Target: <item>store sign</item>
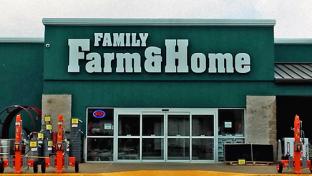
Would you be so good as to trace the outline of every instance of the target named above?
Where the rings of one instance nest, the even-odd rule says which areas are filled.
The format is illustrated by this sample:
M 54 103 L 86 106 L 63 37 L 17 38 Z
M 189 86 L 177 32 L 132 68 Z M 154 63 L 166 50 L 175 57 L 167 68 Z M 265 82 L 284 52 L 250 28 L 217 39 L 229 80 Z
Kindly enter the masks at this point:
M 102 110 L 95 110 L 93 113 L 93 117 L 96 118 L 104 118 L 106 116 L 106 112 Z
M 187 73 L 191 72 L 196 73 L 239 73 L 244 74 L 250 72 L 251 68 L 251 60 L 249 54 L 241 52 L 233 54 L 228 52 L 226 53 L 188 53 L 188 48 L 192 41 L 188 39 L 165 39 L 164 43 L 165 47 L 165 51 L 162 51 L 159 46 L 149 46 L 147 42 L 149 35 L 148 33 L 94 33 L 94 37 L 92 43 L 90 39 L 68 39 L 69 53 L 69 59 L 68 72 L 73 73 L 79 73 L 83 66 L 87 73 L 110 73 L 114 72 L 119 73 L 140 73 L 144 71 L 148 73 Z M 144 55 L 137 52 L 108 52 L 100 53 L 90 50 L 91 46 L 95 48 L 123 48 L 123 51 L 127 48 L 144 48 Z M 117 65 L 114 69 L 112 65 Z M 165 58 L 162 57 L 165 53 Z M 80 62 L 83 61 L 84 65 Z

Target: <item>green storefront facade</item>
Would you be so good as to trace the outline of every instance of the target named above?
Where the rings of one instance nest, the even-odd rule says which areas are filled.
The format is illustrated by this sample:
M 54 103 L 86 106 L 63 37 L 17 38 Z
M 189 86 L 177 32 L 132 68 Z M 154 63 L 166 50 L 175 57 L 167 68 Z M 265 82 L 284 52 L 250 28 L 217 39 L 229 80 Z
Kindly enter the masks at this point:
M 79 117 L 83 122 L 83 130 L 86 134 L 84 152 L 84 159 L 89 162 L 217 162 L 223 160 L 223 143 L 256 143 L 271 144 L 276 148 L 277 135 L 276 96 L 303 96 L 308 97 L 312 95 L 310 80 L 305 78 L 301 80 L 278 75 L 277 64 L 306 64 L 305 70 L 309 70 L 312 54 L 312 42 L 307 40 L 274 40 L 274 20 L 216 20 L 194 19 L 49 19 L 42 19 L 45 26 L 44 41 L 36 40 L 3 40 L 0 44 L 1 73 L 2 95 L 1 108 L 13 104 L 32 104 L 42 107 L 44 114 L 67 111 L 71 116 Z M 103 117 L 97 117 L 96 113 L 102 113 Z

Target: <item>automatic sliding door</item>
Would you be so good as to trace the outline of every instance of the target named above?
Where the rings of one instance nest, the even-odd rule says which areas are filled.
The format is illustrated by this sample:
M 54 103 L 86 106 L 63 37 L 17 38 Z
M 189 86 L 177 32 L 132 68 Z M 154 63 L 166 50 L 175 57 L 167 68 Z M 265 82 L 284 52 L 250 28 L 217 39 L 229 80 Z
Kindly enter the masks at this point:
M 174 114 L 168 113 L 167 117 L 168 121 L 168 126 L 167 147 L 168 148 L 167 155 L 167 159 L 170 160 L 190 160 L 190 115 L 188 114 L 176 113 Z
M 174 109 L 169 112 L 133 110 L 121 111 L 116 114 L 115 123 L 118 123 L 118 127 L 115 131 L 114 145 L 116 146 L 115 150 L 114 158 L 119 161 L 144 161 L 148 162 L 167 161 L 180 162 L 178 161 L 213 162 L 215 159 L 217 154 L 215 149 L 217 141 L 215 135 L 217 134 L 216 127 L 215 112 L 209 109 L 186 109 L 182 111 L 174 111 Z
M 164 160 L 164 114 L 142 114 L 142 160 Z

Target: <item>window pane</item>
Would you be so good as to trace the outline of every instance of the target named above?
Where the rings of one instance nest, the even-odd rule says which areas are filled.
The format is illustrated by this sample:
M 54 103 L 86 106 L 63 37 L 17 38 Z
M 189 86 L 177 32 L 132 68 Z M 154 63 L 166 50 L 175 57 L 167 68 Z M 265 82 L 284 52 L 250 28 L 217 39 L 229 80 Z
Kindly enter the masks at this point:
M 168 159 L 171 160 L 188 160 L 190 159 L 190 155 L 189 140 L 191 139 L 185 138 L 181 138 L 175 139 L 169 138 L 168 141 Z
M 163 160 L 164 158 L 164 148 L 163 139 L 155 139 L 149 138 L 147 139 L 142 139 L 142 159 L 145 160 Z
M 214 139 L 199 139 L 193 138 L 192 141 L 192 160 L 213 160 L 214 158 Z
M 145 115 L 141 116 L 143 117 L 143 136 L 152 136 L 150 135 L 159 136 L 163 136 L 164 132 L 163 134 L 164 129 L 163 124 L 164 115 Z
M 114 116 L 113 109 L 103 109 L 93 108 L 89 108 L 88 111 L 88 130 L 87 135 L 90 136 L 113 136 L 114 127 L 113 120 Z
M 218 113 L 219 123 L 219 135 L 226 136 L 243 136 L 243 128 L 244 110 L 242 109 L 219 109 Z
M 139 152 L 140 152 L 139 147 L 139 143 L 140 143 L 139 139 L 133 138 L 119 138 L 118 141 L 118 159 L 131 160 L 138 160 L 140 159 Z
M 118 134 L 121 136 L 125 136 L 129 135 L 134 136 L 139 136 L 140 132 L 140 116 L 138 115 L 119 115 L 118 118 Z
M 87 160 L 90 161 L 112 161 L 113 159 L 113 139 L 111 138 L 87 138 Z
M 190 116 L 188 115 L 168 115 L 168 135 L 171 136 L 178 136 L 176 135 L 183 136 L 189 136 L 190 134 Z
M 213 136 L 214 134 L 214 128 L 213 115 L 193 115 L 192 118 L 192 135 L 195 136 Z

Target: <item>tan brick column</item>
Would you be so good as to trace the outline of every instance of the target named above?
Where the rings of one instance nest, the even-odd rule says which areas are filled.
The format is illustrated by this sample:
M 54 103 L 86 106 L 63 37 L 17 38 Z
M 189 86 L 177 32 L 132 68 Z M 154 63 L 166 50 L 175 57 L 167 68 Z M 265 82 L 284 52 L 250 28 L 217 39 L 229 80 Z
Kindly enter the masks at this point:
M 71 130 L 70 129 L 71 109 L 72 107 L 72 96 L 67 94 L 43 94 L 42 97 L 42 116 L 46 115 L 44 114 L 51 115 L 52 119 L 53 127 L 53 131 L 56 131 L 57 129 L 57 118 L 58 114 L 60 114 L 64 115 L 64 119 L 65 129 L 67 131 Z
M 246 143 L 263 144 L 273 144 L 274 159 L 276 159 L 276 152 L 277 142 L 276 137 L 277 133 L 276 128 L 276 96 L 246 96 L 246 102 L 247 114 L 245 120 Z

